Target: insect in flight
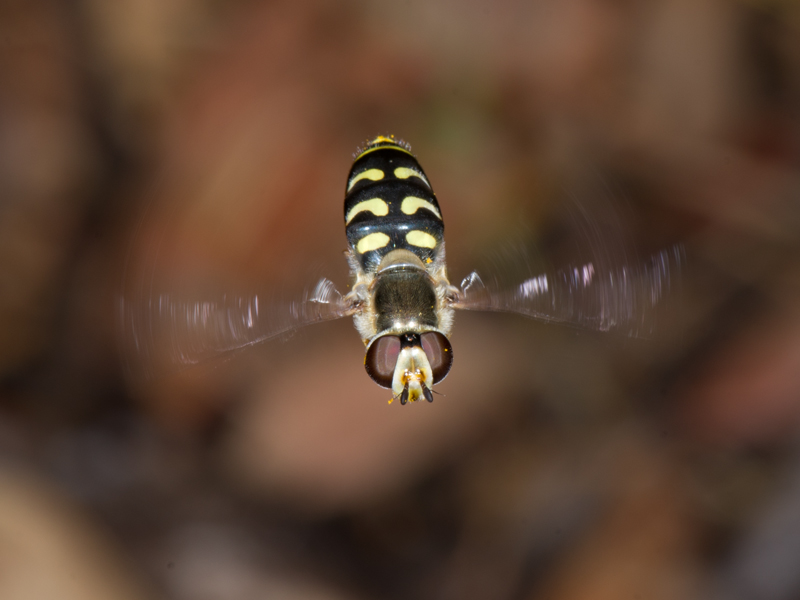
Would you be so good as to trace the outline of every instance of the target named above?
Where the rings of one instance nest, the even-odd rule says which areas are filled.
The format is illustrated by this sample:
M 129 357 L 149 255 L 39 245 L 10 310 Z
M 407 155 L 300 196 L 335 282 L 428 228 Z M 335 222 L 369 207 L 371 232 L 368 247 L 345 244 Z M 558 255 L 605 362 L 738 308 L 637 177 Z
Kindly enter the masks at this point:
M 392 137 L 378 136 L 358 151 L 347 179 L 344 216 L 351 289 L 342 295 L 328 278 L 320 279 L 306 294 L 283 302 L 257 294 L 227 295 L 212 301 L 184 300 L 167 293 L 155 293 L 140 285 L 135 294 L 121 295 L 118 312 L 129 365 L 146 378 L 154 375 L 155 355 L 166 350 L 170 362 L 178 368 L 263 342 L 310 324 L 351 316 L 366 348 L 365 367 L 369 376 L 402 403 L 433 400 L 433 386 L 446 377 L 454 361 L 450 338 L 456 309 L 511 312 L 545 321 L 559 322 L 600 330 L 616 329 L 635 336 L 646 324 L 646 314 L 664 298 L 682 258 L 679 245 L 657 253 L 642 261 L 615 263 L 600 256 L 566 269 L 526 274 L 516 284 L 504 285 L 491 273 L 485 279 L 473 271 L 456 287 L 450 283 L 446 267 L 443 216 L 430 182 L 407 144 Z

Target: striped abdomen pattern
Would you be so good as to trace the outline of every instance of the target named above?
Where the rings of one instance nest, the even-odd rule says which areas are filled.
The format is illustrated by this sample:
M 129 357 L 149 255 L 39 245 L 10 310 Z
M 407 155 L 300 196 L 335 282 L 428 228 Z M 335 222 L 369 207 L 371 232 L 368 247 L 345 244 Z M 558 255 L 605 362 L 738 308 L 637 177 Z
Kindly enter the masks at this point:
M 372 141 L 356 158 L 348 176 L 344 210 L 346 230 L 349 245 L 365 273 L 375 272 L 382 258 L 392 250 L 405 249 L 414 253 L 427 265 L 434 260 L 443 241 L 444 229 L 440 208 L 429 182 L 418 162 L 411 153 L 393 139 L 380 137 Z

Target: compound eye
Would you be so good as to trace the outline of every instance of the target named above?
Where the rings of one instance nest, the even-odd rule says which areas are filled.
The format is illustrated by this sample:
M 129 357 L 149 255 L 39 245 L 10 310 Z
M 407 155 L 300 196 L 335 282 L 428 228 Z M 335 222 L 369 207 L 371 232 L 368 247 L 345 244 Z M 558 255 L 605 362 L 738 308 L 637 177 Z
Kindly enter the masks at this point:
M 433 383 L 436 384 L 445 378 L 452 366 L 453 356 L 452 348 L 448 340 L 443 334 L 436 332 L 426 332 L 421 335 L 421 341 L 422 347 L 428 359 L 432 371 Z
M 374 341 L 368 348 L 365 358 L 365 367 L 368 374 L 379 386 L 386 388 L 391 388 L 393 379 L 394 371 L 401 348 L 401 342 L 399 336 L 389 335 L 385 335 Z

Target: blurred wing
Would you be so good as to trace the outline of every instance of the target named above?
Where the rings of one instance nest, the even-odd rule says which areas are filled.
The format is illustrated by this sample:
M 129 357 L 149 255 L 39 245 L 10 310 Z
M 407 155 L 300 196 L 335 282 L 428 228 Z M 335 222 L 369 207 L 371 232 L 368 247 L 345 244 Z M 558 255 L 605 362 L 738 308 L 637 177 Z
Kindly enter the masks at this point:
M 270 293 L 220 293 L 209 295 L 170 292 L 121 295 L 118 300 L 118 318 L 123 347 L 123 358 L 128 375 L 136 380 L 147 381 L 163 373 L 184 368 L 252 346 L 273 338 L 289 334 L 303 326 L 336 319 L 352 314 L 352 309 L 330 280 L 323 278 L 294 298 Z
M 618 262 L 610 257 L 602 257 L 568 268 L 526 274 L 515 284 L 504 284 L 496 274 L 505 269 L 498 264 L 492 273 L 480 274 L 474 271 L 464 279 L 454 307 L 458 309 L 509 312 L 549 322 L 563 323 L 596 330 L 607 331 L 613 330 L 633 337 L 645 337 L 654 333 L 657 309 L 673 289 L 684 261 L 683 246 L 676 245 L 638 261 Z M 520 270 L 519 265 L 526 262 L 523 257 L 505 270 Z
M 519 233 L 504 236 L 497 251 L 483 255 L 485 266 L 464 279 L 453 306 L 459 309 L 509 312 L 541 320 L 635 337 L 649 337 L 655 334 L 660 321 L 677 316 L 670 313 L 686 261 L 683 244 L 651 246 L 653 239 L 664 238 L 666 221 L 648 216 L 641 208 L 637 211 L 627 200 L 626 194 L 617 190 L 611 178 L 592 168 L 571 171 L 553 212 L 539 220 L 537 229 L 526 227 L 522 218 Z M 649 247 L 646 252 L 639 251 L 642 245 Z
M 163 177 L 148 190 L 130 223 L 130 237 L 124 251 L 119 294 L 115 297 L 115 318 L 123 368 L 130 384 L 142 383 L 191 368 L 210 369 L 267 340 L 289 335 L 306 325 L 333 320 L 351 314 L 351 308 L 331 281 L 344 282 L 348 268 L 341 251 L 341 230 L 329 226 L 334 216 L 340 218 L 340 206 L 327 201 L 314 175 L 301 183 L 293 170 L 278 165 L 294 164 L 291 153 L 278 152 L 247 165 L 258 173 L 225 169 L 223 160 L 208 167 L 208 173 L 165 169 Z M 262 172 L 261 165 L 271 165 L 270 170 Z M 319 184 L 323 191 L 330 186 Z

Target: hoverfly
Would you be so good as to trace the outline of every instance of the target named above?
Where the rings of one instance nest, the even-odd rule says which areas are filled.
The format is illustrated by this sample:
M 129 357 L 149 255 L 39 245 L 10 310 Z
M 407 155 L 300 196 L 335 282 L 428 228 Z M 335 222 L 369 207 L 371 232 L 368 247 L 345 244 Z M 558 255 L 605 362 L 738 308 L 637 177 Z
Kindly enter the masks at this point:
M 664 299 L 683 257 L 680 245 L 653 254 L 646 260 L 615 264 L 599 256 L 575 266 L 547 272 L 529 272 L 513 285 L 503 285 L 491 272 L 484 278 L 474 270 L 456 287 L 450 283 L 446 265 L 443 216 L 431 184 L 408 145 L 393 137 L 377 136 L 357 152 L 346 182 L 344 217 L 351 286 L 346 294 L 340 293 L 329 279 L 323 277 L 298 297 L 279 299 L 256 294 L 225 295 L 214 300 L 183 300 L 168 294 L 138 290 L 136 297 L 120 296 L 118 317 L 131 368 L 145 378 L 154 376 L 154 355 L 165 348 L 173 367 L 182 368 L 275 338 L 311 324 L 351 316 L 366 348 L 364 363 L 369 376 L 402 404 L 423 399 L 433 402 L 433 387 L 446 377 L 453 363 L 453 349 L 449 340 L 456 310 L 498 311 L 603 331 L 615 329 L 636 337 L 647 324 L 646 314 Z

